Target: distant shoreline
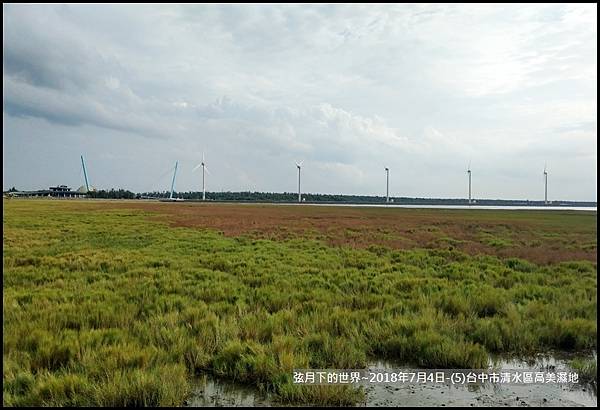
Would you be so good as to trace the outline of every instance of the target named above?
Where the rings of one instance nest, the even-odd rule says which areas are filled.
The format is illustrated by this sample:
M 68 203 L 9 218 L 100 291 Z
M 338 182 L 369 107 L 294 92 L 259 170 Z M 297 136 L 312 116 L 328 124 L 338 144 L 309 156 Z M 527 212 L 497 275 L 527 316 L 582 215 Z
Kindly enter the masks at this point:
M 126 201 L 151 201 L 176 203 L 219 204 L 266 205 L 287 205 L 296 206 L 300 205 L 319 206 L 367 207 L 421 209 L 447 209 L 466 210 L 470 209 L 477 210 L 501 210 L 574 211 L 597 211 L 597 203 L 581 202 L 563 202 L 546 205 L 536 202 L 523 203 L 523 201 L 495 200 L 483 200 L 471 205 L 458 201 L 445 202 L 441 201 L 405 202 L 387 202 L 336 201 L 287 201 L 265 200 L 249 200 L 245 199 L 235 200 L 222 199 L 218 200 L 185 199 L 176 201 L 169 201 L 165 198 L 61 198 L 16 196 L 15 199 L 61 200 Z
M 354 205 L 406 206 L 438 206 L 483 207 L 497 206 L 506 207 L 539 207 L 543 208 L 588 207 L 597 208 L 597 201 L 552 200 L 546 204 L 543 200 L 511 199 L 482 199 L 474 198 L 470 205 L 467 198 L 431 198 L 390 196 L 388 203 L 385 196 L 341 194 L 326 194 L 305 192 L 301 194 L 303 204 Z M 265 203 L 298 204 L 298 193 L 286 192 L 214 191 L 205 193 L 206 200 L 202 200 L 203 195 L 201 191 L 179 191 L 172 194 L 173 198 L 183 199 L 187 202 L 259 203 Z M 73 192 L 67 187 L 68 191 L 55 192 L 47 190 L 18 191 L 3 191 L 4 196 L 19 197 L 76 196 L 85 197 L 91 199 L 119 199 L 168 200 L 172 193 L 164 191 L 144 192 L 138 193 L 123 189 L 103 189 L 87 192 L 78 190 Z
M 546 205 L 536 202 L 524 203 L 521 201 L 507 201 L 483 200 L 470 205 L 461 201 L 452 202 L 435 201 L 430 202 L 425 201 L 421 202 L 372 202 L 350 201 L 302 201 L 301 204 L 319 205 L 347 205 L 358 206 L 362 205 L 375 206 L 387 206 L 391 207 L 398 206 L 427 206 L 436 207 L 440 206 L 459 207 L 513 207 L 536 208 L 566 208 L 573 207 L 596 208 L 598 203 L 580 202 L 563 202 Z M 298 201 L 279 201 L 257 200 L 213 200 L 185 199 L 184 202 L 215 203 L 261 203 L 284 204 L 300 204 Z

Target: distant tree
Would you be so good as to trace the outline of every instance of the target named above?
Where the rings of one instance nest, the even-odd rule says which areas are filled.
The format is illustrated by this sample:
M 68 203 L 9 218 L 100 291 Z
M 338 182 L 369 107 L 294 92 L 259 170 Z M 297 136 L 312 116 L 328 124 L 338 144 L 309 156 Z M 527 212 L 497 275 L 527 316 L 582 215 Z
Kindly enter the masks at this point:
M 252 192 L 248 191 L 238 192 L 206 192 L 206 199 L 210 201 L 238 201 L 287 202 L 297 202 L 297 192 Z M 305 202 L 352 203 L 357 204 L 380 204 L 385 202 L 385 196 L 372 196 L 332 194 L 319 194 L 303 193 L 302 197 Z M 134 193 L 130 191 L 121 189 L 110 189 L 109 191 L 101 190 L 89 193 L 88 197 L 97 198 L 130 199 L 147 197 L 152 198 L 169 198 L 170 191 Z M 395 205 L 417 205 L 421 204 L 436 205 L 467 205 L 467 198 L 424 198 L 390 197 Z M 482 199 L 476 202 L 480 205 L 541 205 L 540 201 L 518 200 Z M 191 200 L 201 200 L 203 192 L 197 191 L 189 192 L 174 192 L 173 197 Z M 560 205 L 596 206 L 596 202 L 576 202 L 562 201 Z
M 118 189 L 117 191 L 113 188 L 108 191 L 102 190 L 92 191 L 88 193 L 88 197 L 92 198 L 115 199 L 132 199 L 136 197 L 136 194 L 128 190 Z

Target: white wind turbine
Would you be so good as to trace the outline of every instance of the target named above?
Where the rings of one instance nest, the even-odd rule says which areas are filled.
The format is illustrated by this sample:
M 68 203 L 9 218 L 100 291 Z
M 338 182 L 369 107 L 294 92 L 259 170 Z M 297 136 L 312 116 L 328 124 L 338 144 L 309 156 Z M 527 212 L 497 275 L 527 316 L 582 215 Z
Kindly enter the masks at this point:
M 298 169 L 298 202 L 301 202 L 301 173 L 302 161 L 298 162 L 296 162 L 296 165 Z
M 177 171 L 178 163 L 178 161 L 176 161 L 174 171 L 173 179 L 172 181 L 170 194 L 169 198 L 170 200 L 174 200 L 176 198 L 173 198 L 175 183 Z
M 168 198 L 162 198 L 158 200 L 163 201 L 184 201 L 184 199 L 182 198 L 177 198 L 172 195 L 174 195 L 174 191 L 176 178 L 178 166 L 178 161 L 176 161 L 174 169 L 174 172 L 171 187 L 170 194 Z
M 387 167 L 385 167 L 386 175 L 386 202 L 389 202 L 389 168 Z
M 202 162 L 195 167 L 194 168 L 192 172 L 197 171 L 195 170 L 202 166 L 202 201 L 206 200 L 205 191 L 205 173 L 210 174 L 205 164 L 204 152 L 202 155 Z
M 471 163 L 469 160 L 468 171 L 467 170 L 468 175 L 468 182 L 469 186 L 468 191 L 468 203 L 470 204 L 472 203 L 471 190 L 471 171 L 470 167 Z
M 544 173 L 543 171 L 544 179 L 544 204 L 546 205 L 548 204 L 547 191 L 548 174 L 547 169 L 546 163 L 545 162 L 544 169 Z

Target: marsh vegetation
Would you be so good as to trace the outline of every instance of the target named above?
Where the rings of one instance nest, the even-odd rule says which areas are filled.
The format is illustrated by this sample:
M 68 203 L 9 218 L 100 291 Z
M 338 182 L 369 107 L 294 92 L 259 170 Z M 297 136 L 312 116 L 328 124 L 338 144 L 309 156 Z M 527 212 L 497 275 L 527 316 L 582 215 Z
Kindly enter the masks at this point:
M 284 402 L 348 406 L 364 400 L 364 390 L 345 387 L 292 385 L 292 368 L 363 368 L 373 359 L 387 359 L 433 368 L 481 368 L 487 365 L 489 354 L 531 354 L 550 351 L 586 352 L 597 348 L 596 212 L 453 211 L 394 209 L 325 209 L 313 207 L 284 207 L 83 201 L 4 200 L 3 355 L 4 406 L 43 405 L 63 406 L 182 405 L 190 393 L 192 376 L 203 374 L 252 385 Z

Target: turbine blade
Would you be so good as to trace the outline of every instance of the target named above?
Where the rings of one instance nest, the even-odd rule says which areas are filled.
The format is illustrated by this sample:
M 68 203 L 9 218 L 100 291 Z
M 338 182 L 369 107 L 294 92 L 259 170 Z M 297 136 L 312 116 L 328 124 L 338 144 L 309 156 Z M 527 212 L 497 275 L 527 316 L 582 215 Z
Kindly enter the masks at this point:
M 206 173 L 210 175 L 210 173 L 207 167 L 205 165 L 204 169 Z
M 201 163 L 199 164 L 193 168 L 192 172 L 194 172 L 203 164 Z

